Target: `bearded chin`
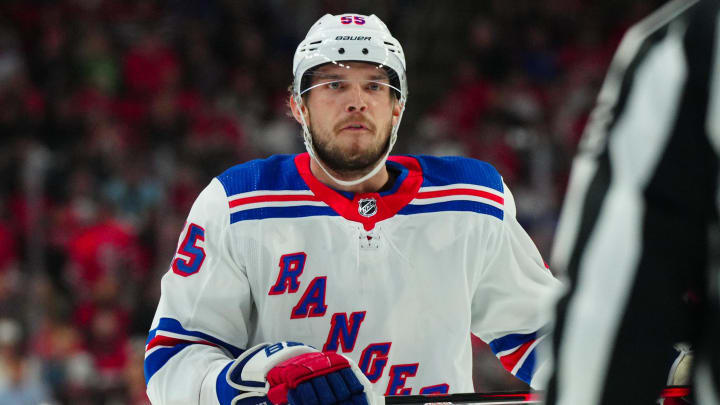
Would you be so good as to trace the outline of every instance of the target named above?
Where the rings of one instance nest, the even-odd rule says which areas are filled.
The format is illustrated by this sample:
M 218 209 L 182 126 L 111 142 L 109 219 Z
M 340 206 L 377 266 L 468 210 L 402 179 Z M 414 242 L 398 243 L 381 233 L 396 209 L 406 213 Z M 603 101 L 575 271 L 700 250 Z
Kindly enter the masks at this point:
M 358 154 L 351 155 L 340 150 L 328 147 L 325 143 L 319 142 L 310 127 L 310 130 L 316 155 L 328 168 L 339 174 L 356 174 L 369 172 L 382 158 L 386 152 L 391 138 L 388 136 L 386 141 L 381 148 L 374 150 L 368 150 Z

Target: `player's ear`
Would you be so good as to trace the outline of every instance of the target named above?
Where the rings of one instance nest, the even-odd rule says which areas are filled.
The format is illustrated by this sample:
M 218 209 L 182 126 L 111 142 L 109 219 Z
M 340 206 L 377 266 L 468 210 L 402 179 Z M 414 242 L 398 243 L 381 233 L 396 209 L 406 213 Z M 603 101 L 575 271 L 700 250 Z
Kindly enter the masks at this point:
M 392 114 L 392 126 L 397 125 L 400 115 L 404 106 L 399 100 L 395 99 L 393 103 Z
M 306 112 L 306 108 L 303 102 L 299 106 L 294 96 L 290 94 L 289 99 L 289 103 L 293 116 L 298 123 L 302 124 L 302 119 L 301 114 L 305 114 Z

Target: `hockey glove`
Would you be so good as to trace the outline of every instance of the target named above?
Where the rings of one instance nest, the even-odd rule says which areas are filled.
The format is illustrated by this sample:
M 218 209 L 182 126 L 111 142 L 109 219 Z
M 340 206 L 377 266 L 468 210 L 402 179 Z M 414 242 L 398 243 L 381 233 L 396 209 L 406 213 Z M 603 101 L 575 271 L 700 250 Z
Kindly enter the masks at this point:
M 221 404 L 242 405 L 258 404 L 266 401 L 278 405 L 289 403 L 291 405 L 330 405 L 342 403 L 357 405 L 373 405 L 372 386 L 356 365 L 344 356 L 334 353 L 322 353 L 311 347 L 297 342 L 280 342 L 273 344 L 262 344 L 247 350 L 225 368 L 218 378 L 217 391 L 218 398 Z
M 347 357 L 331 352 L 324 353 L 318 352 L 303 354 L 280 363 L 268 373 L 267 379 L 270 386 L 268 397 L 273 404 L 280 405 L 288 403 L 292 405 L 314 405 L 319 404 L 326 405 L 350 403 L 354 405 L 369 405 L 363 385 L 353 371 Z

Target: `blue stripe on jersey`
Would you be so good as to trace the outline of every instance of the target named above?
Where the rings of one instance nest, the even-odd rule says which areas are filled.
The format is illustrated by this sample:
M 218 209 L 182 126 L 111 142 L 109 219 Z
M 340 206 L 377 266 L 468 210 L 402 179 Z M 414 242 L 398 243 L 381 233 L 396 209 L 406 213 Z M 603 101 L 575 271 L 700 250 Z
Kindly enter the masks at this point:
M 422 168 L 424 181 L 421 187 L 438 186 L 461 183 L 472 184 L 488 187 L 503 192 L 502 178 L 495 168 L 488 163 L 475 159 L 460 157 L 411 156 L 417 159 Z
M 201 332 L 191 331 L 184 328 L 177 320 L 170 318 L 161 318 L 156 328 L 150 331 L 146 344 L 150 342 L 157 334 L 160 330 L 188 336 L 198 337 L 208 342 L 214 343 L 228 351 L 234 357 L 238 357 L 243 351 L 243 350 L 210 335 Z M 155 373 L 167 363 L 167 361 L 186 347 L 195 344 L 190 342 L 178 344 L 172 347 L 164 347 L 157 349 L 145 358 L 144 365 L 146 385 Z
M 240 211 L 230 214 L 230 221 L 231 224 L 241 221 L 248 220 L 274 218 L 293 218 L 313 216 L 338 216 L 340 215 L 328 206 L 295 206 L 291 207 L 265 207 Z
M 145 358 L 144 363 L 144 367 L 145 381 L 147 385 L 152 376 L 164 366 L 172 357 L 191 344 L 192 343 L 183 343 L 172 347 L 160 348 Z
M 528 355 L 525 359 L 523 364 L 518 370 L 515 375 L 526 383 L 530 384 L 532 379 L 535 368 L 536 358 L 536 345 Z
M 227 197 L 242 193 L 259 190 L 307 190 L 308 187 L 302 179 L 297 171 L 294 161 L 295 155 L 275 155 L 265 159 L 258 159 L 234 166 L 221 174 L 217 178 L 226 190 Z
M 150 331 L 146 344 L 150 342 L 155 336 L 158 330 L 161 330 L 184 335 L 198 337 L 206 341 L 219 345 L 230 353 L 235 357 L 238 357 L 243 351 L 243 350 L 219 339 L 210 335 L 200 332 L 187 330 L 182 326 L 180 322 L 172 318 L 161 318 L 156 328 Z
M 533 340 L 537 338 L 537 331 L 529 334 L 512 334 L 508 335 L 495 339 L 489 343 L 489 347 L 490 347 L 494 354 L 518 347 L 527 342 Z
M 493 216 L 501 220 L 503 219 L 503 211 L 494 206 L 475 201 L 467 201 L 457 200 L 455 201 L 439 202 L 439 203 L 419 205 L 408 205 L 398 212 L 399 215 L 407 215 L 423 213 L 450 211 L 466 211 L 479 213 Z

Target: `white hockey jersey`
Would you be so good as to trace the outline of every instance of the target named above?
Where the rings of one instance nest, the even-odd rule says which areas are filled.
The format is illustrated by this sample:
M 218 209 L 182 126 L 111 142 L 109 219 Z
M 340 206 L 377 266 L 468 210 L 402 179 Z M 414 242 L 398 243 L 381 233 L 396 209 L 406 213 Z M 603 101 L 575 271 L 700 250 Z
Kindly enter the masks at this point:
M 471 332 L 488 343 L 505 367 L 521 379 L 531 383 L 534 373 L 539 329 L 547 324 L 550 313 L 543 308 L 559 287 L 529 237 L 516 220 L 514 203 L 498 172 L 487 163 L 461 157 L 393 156 L 386 163 L 400 173 L 392 190 L 378 193 L 354 194 L 338 192 L 319 182 L 311 173 L 308 154 L 276 156 L 235 166 L 211 181 L 197 199 L 189 215 L 170 269 L 162 281 L 162 294 L 146 346 L 145 370 L 149 396 L 155 403 L 218 403 L 214 393 L 219 372 L 245 349 L 262 342 L 297 341 L 328 351 L 336 351 L 353 359 L 373 383 L 377 394 L 399 395 L 473 391 L 472 374 Z

